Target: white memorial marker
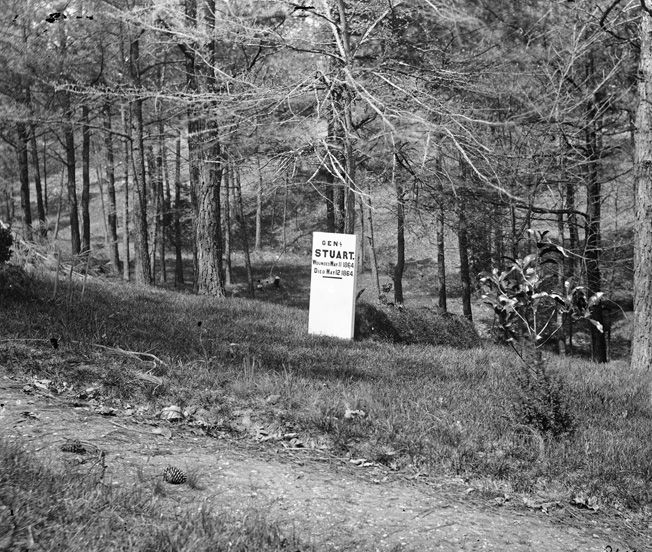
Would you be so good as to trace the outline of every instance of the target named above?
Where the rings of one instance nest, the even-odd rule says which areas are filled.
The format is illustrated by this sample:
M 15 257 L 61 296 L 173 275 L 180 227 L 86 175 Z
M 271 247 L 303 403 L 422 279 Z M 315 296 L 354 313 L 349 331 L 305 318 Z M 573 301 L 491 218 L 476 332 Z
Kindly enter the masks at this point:
M 309 326 L 308 330 L 310 334 L 324 335 L 348 339 L 352 339 L 354 334 L 356 287 L 356 274 L 357 236 L 353 234 L 343 234 L 314 232 L 311 265 L 311 285 L 309 311 Z

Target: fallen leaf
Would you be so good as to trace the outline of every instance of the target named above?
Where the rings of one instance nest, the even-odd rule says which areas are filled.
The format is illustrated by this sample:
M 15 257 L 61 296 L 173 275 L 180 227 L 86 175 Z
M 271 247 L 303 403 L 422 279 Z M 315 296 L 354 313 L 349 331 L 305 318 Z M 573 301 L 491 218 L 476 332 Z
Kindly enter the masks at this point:
M 266 398 L 266 403 L 269 404 L 274 405 L 278 403 L 282 397 L 278 394 L 272 394 Z
M 364 418 L 366 415 L 365 411 L 361 410 L 352 410 L 348 408 L 346 408 L 344 416 L 345 419 L 352 419 L 356 417 Z
M 172 437 L 172 433 L 170 429 L 168 428 L 162 428 L 156 427 L 150 431 L 154 434 L 161 435 L 167 439 L 171 439 Z
M 180 407 L 175 405 L 173 405 L 163 409 L 159 417 L 164 420 L 171 421 L 177 421 L 183 419 L 183 415 L 182 411 Z

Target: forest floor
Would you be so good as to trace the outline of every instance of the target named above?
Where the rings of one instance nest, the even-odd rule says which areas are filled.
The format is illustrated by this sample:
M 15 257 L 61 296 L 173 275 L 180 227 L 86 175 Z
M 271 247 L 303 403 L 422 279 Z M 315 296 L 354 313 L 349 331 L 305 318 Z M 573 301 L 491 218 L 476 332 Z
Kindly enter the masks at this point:
M 396 473 L 379 464 L 356 465 L 327 451 L 265 443 L 252 438 L 226 434 L 210 437 L 184 424 L 176 425 L 153 418 L 100 415 L 65 393 L 56 396 L 27 379 L 0 369 L 0 425 L 4 438 L 18 443 L 56 469 L 92 472 L 94 465 L 92 457 L 61 451 L 62 444 L 78 439 L 86 449 L 103 450 L 106 470 L 102 475 L 103 482 L 122 489 L 160 480 L 165 465 L 174 465 L 196 476 L 195 485 L 165 485 L 158 498 L 171 510 L 179 511 L 209 507 L 213 511 L 229 511 L 237 517 L 260 510 L 285 533 L 299 534 L 301 541 L 320 550 L 432 550 L 561 551 L 652 550 L 652 539 L 628 526 L 625 520 L 600 512 L 559 504 L 546 504 L 534 498 L 505 497 L 489 499 L 462 478 L 448 477 L 429 478 Z

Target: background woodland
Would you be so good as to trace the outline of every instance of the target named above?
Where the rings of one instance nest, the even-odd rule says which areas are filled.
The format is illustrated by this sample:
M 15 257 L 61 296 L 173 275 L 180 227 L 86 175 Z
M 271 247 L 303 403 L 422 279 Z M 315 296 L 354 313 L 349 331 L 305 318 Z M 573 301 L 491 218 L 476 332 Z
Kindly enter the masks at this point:
M 323 0 L 290 2 L 258 0 L 73 0 L 61 2 L 3 0 L 0 71 L 0 216 L 29 241 L 68 246 L 60 253 L 88 266 L 91 258 L 106 258 L 113 273 L 142 284 L 191 285 L 196 293 L 222 296 L 234 282 L 232 260 L 237 250 L 246 270 L 248 294 L 256 293 L 250 251 L 307 252 L 312 230 L 360 233 L 364 266 L 372 272 L 373 295 L 401 306 L 406 255 L 436 258 L 436 272 L 429 276 L 440 309 L 446 311 L 450 287 L 460 286 L 464 316 L 471 317 L 471 294 L 479 290 L 478 275 L 496 269 L 499 273 L 537 250 L 536 228 L 568 253 L 549 276 L 547 289 L 567 295 L 578 289 L 590 303 L 592 357 L 607 362 L 611 308 L 601 297 L 635 311 L 632 365 L 646 371 L 652 362 L 652 295 L 651 178 L 652 156 L 647 89 L 651 82 L 650 10 L 643 0 L 494 2 L 487 0 Z M 568 323 L 560 313 L 556 326 L 557 350 L 569 347 Z

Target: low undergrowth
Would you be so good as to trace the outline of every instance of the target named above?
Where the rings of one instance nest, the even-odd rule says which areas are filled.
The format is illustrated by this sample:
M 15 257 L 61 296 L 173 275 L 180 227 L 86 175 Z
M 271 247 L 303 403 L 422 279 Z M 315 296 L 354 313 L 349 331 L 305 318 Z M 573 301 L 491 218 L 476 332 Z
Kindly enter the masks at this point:
M 504 347 L 490 345 L 467 349 L 420 344 L 410 345 L 367 341 L 349 342 L 307 335 L 307 311 L 238 298 L 220 300 L 95 280 L 86 282 L 82 299 L 80 281 L 52 300 L 52 284 L 45 279 L 32 286 L 34 296 L 5 301 L 0 307 L 0 364 L 16 373 L 65 380 L 80 388 L 99 383 L 107 394 L 128 402 L 201 407 L 220 419 L 228 419 L 234 411 L 250 408 L 261 421 L 278 424 L 325 444 L 338 453 L 385 464 L 394 470 L 415 470 L 429 474 L 459 474 L 500 492 L 548 493 L 559 498 L 582 494 L 596 497 L 600 504 L 644 511 L 652 499 L 652 414 L 648 401 L 648 381 L 630 372 L 624 361 L 601 365 L 574 359 L 549 359 L 547 370 L 554 381 L 562 381 L 567 400 L 565 413 L 573 420 L 573 430 L 556 436 L 518 414 L 519 359 Z M 161 378 L 158 385 L 134 376 L 136 370 Z M 151 356 L 135 357 L 123 351 L 144 352 Z
M 269 524 L 259 512 L 252 512 L 240 519 L 204 508 L 182 511 L 166 502 L 158 486 L 141 484 L 126 490 L 115 489 L 92 478 L 83 478 L 44 465 L 28 453 L 6 441 L 0 441 L 0 550 L 45 550 L 75 552 L 92 552 L 122 550 L 148 552 L 282 551 L 315 550 L 283 536 L 274 525 Z

